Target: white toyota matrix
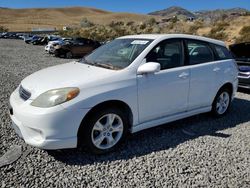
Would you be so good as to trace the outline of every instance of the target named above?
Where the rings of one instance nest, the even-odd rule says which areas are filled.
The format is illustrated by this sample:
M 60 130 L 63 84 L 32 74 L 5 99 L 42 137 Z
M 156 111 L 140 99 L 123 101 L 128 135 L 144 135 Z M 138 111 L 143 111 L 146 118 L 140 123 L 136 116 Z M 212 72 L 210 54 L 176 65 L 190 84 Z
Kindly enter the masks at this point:
M 202 37 L 178 34 L 167 34 L 163 35 L 138 35 L 121 37 L 99 48 L 79 61 L 50 67 L 32 74 L 24 79 L 15 91 L 10 96 L 10 113 L 13 127 L 17 133 L 27 144 L 44 149 L 51 149 L 74 148 L 78 146 L 86 147 L 91 152 L 98 154 L 109 152 L 118 146 L 126 137 L 129 132 L 133 133 L 139 131 L 169 122 L 202 113 L 211 112 L 218 117 L 227 113 L 238 86 L 238 70 L 232 56 L 223 42 Z

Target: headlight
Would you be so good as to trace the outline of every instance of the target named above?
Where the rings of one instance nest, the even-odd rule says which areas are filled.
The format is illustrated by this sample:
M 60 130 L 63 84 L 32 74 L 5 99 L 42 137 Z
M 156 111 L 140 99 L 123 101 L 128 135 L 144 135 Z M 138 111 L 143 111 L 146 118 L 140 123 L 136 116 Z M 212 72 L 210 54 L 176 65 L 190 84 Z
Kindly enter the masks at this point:
M 36 107 L 47 108 L 55 106 L 61 104 L 70 100 L 74 98 L 78 95 L 80 91 L 79 88 L 60 88 L 62 89 L 58 89 L 50 90 L 42 94 L 35 99 L 31 104 L 31 105 Z
M 58 49 L 62 47 L 61 45 L 55 45 L 54 48 Z

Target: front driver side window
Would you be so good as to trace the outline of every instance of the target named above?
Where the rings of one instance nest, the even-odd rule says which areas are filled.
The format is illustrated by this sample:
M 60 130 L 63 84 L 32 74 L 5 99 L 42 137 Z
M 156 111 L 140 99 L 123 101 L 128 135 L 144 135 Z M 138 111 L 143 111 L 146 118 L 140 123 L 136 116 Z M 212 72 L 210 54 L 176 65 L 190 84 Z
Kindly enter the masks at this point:
M 172 41 L 168 40 L 160 43 L 155 47 L 151 51 L 146 57 L 147 62 L 156 62 L 160 64 L 161 66 L 161 70 L 177 67 L 181 66 L 185 63 L 183 62 L 182 49 L 182 43 L 179 41 Z

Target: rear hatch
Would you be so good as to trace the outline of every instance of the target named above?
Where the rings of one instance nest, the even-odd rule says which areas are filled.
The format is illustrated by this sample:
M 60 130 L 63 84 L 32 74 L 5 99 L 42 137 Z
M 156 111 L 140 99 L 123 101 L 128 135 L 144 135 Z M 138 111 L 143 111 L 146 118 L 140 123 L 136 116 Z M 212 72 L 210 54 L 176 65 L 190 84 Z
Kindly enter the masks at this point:
M 229 46 L 229 47 L 235 58 L 238 64 L 239 63 L 246 64 L 250 64 L 250 42 L 246 42 L 244 43 L 234 44 Z
M 247 43 L 234 44 L 230 46 L 229 47 L 234 56 L 235 59 L 238 65 L 239 71 L 239 79 L 240 83 L 243 83 L 250 84 L 250 42 L 245 42 Z

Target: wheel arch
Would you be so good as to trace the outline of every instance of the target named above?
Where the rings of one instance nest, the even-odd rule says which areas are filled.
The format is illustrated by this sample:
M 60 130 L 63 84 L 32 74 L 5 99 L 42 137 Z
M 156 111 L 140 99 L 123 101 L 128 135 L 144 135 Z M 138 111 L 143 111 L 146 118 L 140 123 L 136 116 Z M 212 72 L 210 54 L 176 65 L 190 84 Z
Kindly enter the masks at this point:
M 116 107 L 121 109 L 128 115 L 129 127 L 130 128 L 132 127 L 133 123 L 133 115 L 132 110 L 128 104 L 120 100 L 109 100 L 100 103 L 91 108 L 87 114 L 86 114 L 81 122 L 79 129 L 78 127 L 77 137 L 79 138 L 80 135 L 82 135 L 82 131 L 84 130 L 84 127 L 87 120 L 92 114 L 97 112 L 99 109 L 104 108 L 109 108 Z
M 229 89 L 231 98 L 233 94 L 233 84 L 229 82 L 228 82 L 226 83 L 220 87 L 214 97 L 213 102 L 214 102 L 217 95 L 222 89 Z
M 233 93 L 233 84 L 229 82 L 225 83 L 218 91 L 218 92 L 223 89 L 229 89 L 231 97 Z

